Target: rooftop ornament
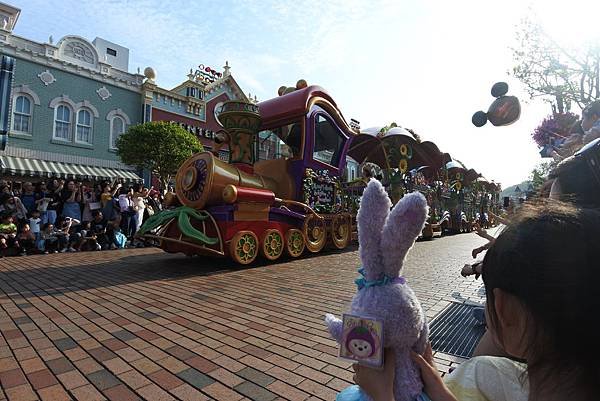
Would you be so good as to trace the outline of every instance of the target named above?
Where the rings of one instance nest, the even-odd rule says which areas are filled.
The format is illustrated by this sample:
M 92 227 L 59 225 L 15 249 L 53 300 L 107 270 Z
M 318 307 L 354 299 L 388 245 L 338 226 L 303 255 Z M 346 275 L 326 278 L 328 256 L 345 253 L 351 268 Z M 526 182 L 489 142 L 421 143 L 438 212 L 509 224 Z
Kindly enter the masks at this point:
M 200 64 L 196 70 L 190 69 L 190 74 L 187 75 L 189 79 L 199 83 L 203 83 L 207 84 L 212 83 L 219 79 L 223 77 L 223 73 L 217 71 L 211 67 Z M 229 66 L 227 62 L 226 66 L 228 71 Z

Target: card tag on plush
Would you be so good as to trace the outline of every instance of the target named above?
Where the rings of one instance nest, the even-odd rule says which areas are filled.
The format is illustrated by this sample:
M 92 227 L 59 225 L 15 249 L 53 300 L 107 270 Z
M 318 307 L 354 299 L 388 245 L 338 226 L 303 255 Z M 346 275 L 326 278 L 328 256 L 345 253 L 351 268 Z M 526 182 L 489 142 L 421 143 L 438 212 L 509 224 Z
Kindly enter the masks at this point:
M 384 360 L 383 353 L 383 321 L 366 317 L 344 314 L 343 317 L 343 329 L 342 338 L 339 355 L 342 359 L 348 360 L 372 367 L 379 368 L 383 367 Z

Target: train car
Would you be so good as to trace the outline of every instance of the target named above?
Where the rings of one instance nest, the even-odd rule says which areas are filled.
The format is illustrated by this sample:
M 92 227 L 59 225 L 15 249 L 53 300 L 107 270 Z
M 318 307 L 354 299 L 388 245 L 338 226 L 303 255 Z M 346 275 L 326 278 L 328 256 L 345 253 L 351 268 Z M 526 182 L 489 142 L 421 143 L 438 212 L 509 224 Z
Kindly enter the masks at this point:
M 177 197 L 182 206 L 161 213 L 148 220 L 141 228 L 140 235 L 157 241 L 166 252 L 181 252 L 188 255 L 204 255 L 229 257 L 241 264 L 250 264 L 260 255 L 269 260 L 275 260 L 286 254 L 291 257 L 298 257 L 306 250 L 313 253 L 321 251 L 327 244 L 339 250 L 349 245 L 354 229 L 352 206 L 342 189 L 342 180 L 349 144 L 356 134 L 346 122 L 332 97 L 320 86 L 308 86 L 300 80 L 295 90 L 280 90 L 280 96 L 257 104 L 235 101 L 224 102 L 219 118 L 224 127 L 221 137 L 230 146 L 229 162 L 224 162 L 210 152 L 195 154 L 178 169 L 175 186 Z M 272 160 L 257 160 L 257 138 L 274 135 L 286 151 L 287 156 Z

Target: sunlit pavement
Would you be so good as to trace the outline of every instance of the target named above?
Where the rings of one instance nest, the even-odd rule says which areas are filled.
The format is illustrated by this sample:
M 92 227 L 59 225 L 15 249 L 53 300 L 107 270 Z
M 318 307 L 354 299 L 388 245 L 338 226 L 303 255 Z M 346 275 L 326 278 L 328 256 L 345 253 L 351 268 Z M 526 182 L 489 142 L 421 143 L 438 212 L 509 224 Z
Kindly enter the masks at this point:
M 322 320 L 325 312 L 341 314 L 354 293 L 359 260 L 356 248 L 345 252 L 240 268 L 225 260 L 210 260 L 165 254 L 155 248 L 87 253 L 45 255 L 0 259 L 0 399 L 25 401 L 38 399 L 49 400 L 190 400 L 334 400 L 336 392 L 351 384 L 353 374 L 348 363 L 338 360 L 336 343 L 330 339 Z M 418 242 L 409 255 L 403 274 L 417 294 L 428 316 L 433 317 L 453 301 L 482 302 L 484 295 L 481 280 L 463 279 L 459 273 L 461 266 L 471 260 L 471 248 L 485 243 L 472 233 Z M 461 359 L 436 353 L 439 371 L 446 372 Z

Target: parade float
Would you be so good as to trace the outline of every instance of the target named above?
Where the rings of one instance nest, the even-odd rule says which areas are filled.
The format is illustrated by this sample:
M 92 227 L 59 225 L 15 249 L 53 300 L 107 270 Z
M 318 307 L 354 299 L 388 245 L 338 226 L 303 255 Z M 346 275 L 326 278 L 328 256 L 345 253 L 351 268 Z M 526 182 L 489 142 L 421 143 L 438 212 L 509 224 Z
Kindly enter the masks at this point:
M 229 162 L 221 161 L 210 152 L 199 153 L 184 162 L 177 173 L 175 187 L 180 207 L 169 210 L 147 220 L 139 235 L 159 241 L 161 248 L 168 252 L 180 252 L 190 255 L 228 256 L 240 264 L 250 264 L 260 255 L 269 260 L 276 260 L 284 254 L 297 258 L 306 250 L 313 253 L 319 252 L 327 245 L 339 249 L 345 248 L 350 242 L 354 224 L 351 204 L 343 194 L 341 185 L 349 144 L 355 133 L 346 122 L 332 97 L 320 86 L 306 86 L 305 81 L 299 81 L 296 88 L 281 88 L 280 96 L 257 104 L 235 101 L 225 102 L 218 117 L 225 130 L 220 133 L 221 141 L 229 145 Z M 271 160 L 257 160 L 257 139 L 261 135 L 275 135 L 287 146 L 289 156 Z
M 251 264 L 259 255 L 273 262 L 283 256 L 295 258 L 306 252 L 317 253 L 325 248 L 344 249 L 356 238 L 356 216 L 363 190 L 371 177 L 382 181 L 394 205 L 408 192 L 418 191 L 424 194 L 432 212 L 421 236 L 426 238 L 441 234 L 443 225 L 453 228 L 457 223 L 444 215 L 449 214 L 444 197 L 445 190 L 453 190 L 459 197 L 465 169 L 439 150 L 433 142 L 422 141 L 414 132 L 395 125 L 363 130 L 349 126 L 332 97 L 320 86 L 309 86 L 301 79 L 295 88 L 280 87 L 278 97 L 257 104 L 236 100 L 224 102 L 218 117 L 224 129 L 215 135 L 215 145 L 212 151 L 195 154 L 181 165 L 175 179 L 176 202 L 170 208 L 148 219 L 139 231 L 139 236 L 155 242 L 166 252 L 223 257 L 228 257 L 241 264 Z M 279 159 L 259 160 L 259 140 L 275 136 L 282 149 Z M 350 158 L 360 164 L 363 176 L 351 182 L 345 179 L 346 163 Z M 229 148 L 229 162 L 219 160 L 218 151 L 223 145 Z

